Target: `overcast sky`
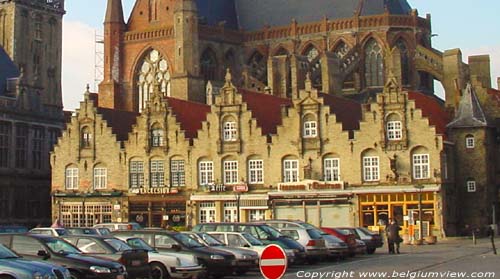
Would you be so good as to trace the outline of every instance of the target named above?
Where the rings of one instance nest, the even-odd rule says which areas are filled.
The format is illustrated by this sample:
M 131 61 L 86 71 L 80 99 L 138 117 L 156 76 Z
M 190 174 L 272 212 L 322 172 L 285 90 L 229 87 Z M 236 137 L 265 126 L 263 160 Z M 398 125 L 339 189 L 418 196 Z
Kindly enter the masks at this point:
M 500 77 L 500 14 L 500 0 L 409 0 L 410 5 L 414 8 L 418 9 L 420 16 L 424 17 L 429 12 L 432 16 L 432 23 L 433 33 L 439 35 L 433 38 L 433 45 L 436 49 L 443 50 L 454 48 L 461 48 L 466 62 L 469 55 L 490 54 L 492 63 L 493 88 L 496 87 L 496 77 Z M 64 18 L 63 31 L 63 98 L 65 110 L 74 110 L 82 99 L 86 84 L 90 84 L 94 90 L 94 76 L 95 54 L 94 33 L 102 33 L 102 26 L 107 0 L 68 0 L 65 5 L 67 13 Z M 127 18 L 135 0 L 123 0 L 125 18 Z

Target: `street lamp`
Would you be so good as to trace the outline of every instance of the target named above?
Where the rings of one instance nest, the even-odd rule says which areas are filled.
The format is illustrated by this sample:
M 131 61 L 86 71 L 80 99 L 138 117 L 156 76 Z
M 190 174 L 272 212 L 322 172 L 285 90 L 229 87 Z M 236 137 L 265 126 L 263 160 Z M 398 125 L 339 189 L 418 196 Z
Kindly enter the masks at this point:
M 423 236 L 422 211 L 422 190 L 423 190 L 425 186 L 420 184 L 414 186 L 418 191 L 418 199 L 419 205 L 418 204 L 419 213 L 419 242 L 421 243 L 423 240 Z

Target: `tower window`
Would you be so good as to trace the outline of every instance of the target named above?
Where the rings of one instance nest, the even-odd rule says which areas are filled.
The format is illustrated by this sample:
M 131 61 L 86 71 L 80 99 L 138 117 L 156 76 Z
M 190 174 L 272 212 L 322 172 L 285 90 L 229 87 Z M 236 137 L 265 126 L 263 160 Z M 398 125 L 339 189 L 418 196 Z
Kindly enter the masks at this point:
M 466 147 L 467 149 L 471 149 L 475 148 L 475 140 L 474 136 L 470 135 L 466 137 Z
M 467 181 L 467 190 L 469 193 L 476 192 L 477 188 L 476 190 L 476 181 L 472 180 L 468 180 L 470 181 Z

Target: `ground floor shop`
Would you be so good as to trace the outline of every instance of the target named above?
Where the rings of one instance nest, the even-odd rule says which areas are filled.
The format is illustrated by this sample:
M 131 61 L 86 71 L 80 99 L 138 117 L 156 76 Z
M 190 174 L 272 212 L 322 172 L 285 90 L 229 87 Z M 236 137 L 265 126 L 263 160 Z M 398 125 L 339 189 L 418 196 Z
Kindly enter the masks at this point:
M 132 222 L 136 222 L 145 227 L 155 227 L 159 228 L 172 227 L 182 227 L 186 226 L 186 196 L 178 194 L 180 195 L 166 196 L 166 197 L 154 195 L 131 196 L 128 200 L 128 220 Z

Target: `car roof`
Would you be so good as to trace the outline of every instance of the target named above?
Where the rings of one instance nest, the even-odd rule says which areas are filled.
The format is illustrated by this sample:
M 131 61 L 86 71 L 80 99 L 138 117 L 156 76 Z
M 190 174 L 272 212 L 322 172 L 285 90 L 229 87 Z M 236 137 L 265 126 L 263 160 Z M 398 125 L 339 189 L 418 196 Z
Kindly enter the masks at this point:
M 93 235 L 85 234 L 83 235 L 66 235 L 61 237 L 64 238 L 80 238 L 84 237 L 87 238 L 104 239 L 117 239 L 111 235 Z
M 169 231 L 161 229 L 142 229 L 138 230 L 117 230 L 113 232 L 112 231 L 112 235 L 115 233 L 121 233 L 132 232 L 149 233 L 149 234 L 156 233 L 168 234 L 173 235 L 178 233 L 180 232 L 173 231 Z

